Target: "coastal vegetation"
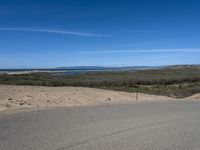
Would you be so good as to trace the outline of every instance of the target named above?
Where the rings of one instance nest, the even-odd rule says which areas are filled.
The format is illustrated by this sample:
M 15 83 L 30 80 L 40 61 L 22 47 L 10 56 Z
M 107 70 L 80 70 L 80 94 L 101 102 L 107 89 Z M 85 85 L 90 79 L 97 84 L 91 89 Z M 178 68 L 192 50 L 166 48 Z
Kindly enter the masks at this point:
M 42 73 L 20 74 L 11 74 L 13 75 L 5 74 L 0 74 L 0 84 L 19 85 L 28 85 L 51 86 L 70 86 L 87 87 L 108 89 L 120 91 L 132 92 L 136 92 L 138 87 L 139 92 L 151 94 L 162 95 L 179 98 L 183 98 L 200 92 L 200 70 L 199 66 L 193 66 L 187 67 L 184 66 L 180 67 L 169 67 L 158 69 L 154 69 L 121 71 L 117 71 L 87 72 L 79 74 L 51 73 Z

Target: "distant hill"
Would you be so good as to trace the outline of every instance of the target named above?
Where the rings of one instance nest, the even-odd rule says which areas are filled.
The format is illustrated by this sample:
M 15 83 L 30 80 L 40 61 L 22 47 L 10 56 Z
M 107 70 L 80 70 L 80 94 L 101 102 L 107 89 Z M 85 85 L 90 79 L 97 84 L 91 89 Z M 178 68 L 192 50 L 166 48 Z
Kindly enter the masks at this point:
M 70 70 L 75 70 L 92 71 L 98 70 L 107 71 L 117 71 L 136 70 L 154 69 L 190 69 L 188 68 L 195 69 L 200 69 L 200 65 L 189 65 L 185 64 L 187 65 L 176 65 L 160 66 L 131 66 L 117 67 L 113 67 L 97 66 L 74 66 L 64 67 L 48 68 L 34 68 L 30 69 L 26 68 L 22 69 L 0 69 L 0 71 L 37 71 L 54 71 L 63 70 L 61 71 Z
M 196 64 L 198 65 L 173 65 L 167 66 L 164 68 L 169 69 L 200 69 L 200 65 Z
M 112 67 L 96 66 L 71 66 L 69 67 L 58 67 L 55 69 L 65 69 L 70 70 L 68 69 L 73 70 L 135 70 L 150 69 L 158 69 L 164 67 L 162 66 L 152 66 L 154 67 L 150 66 L 134 66 L 118 67 Z
M 108 67 L 94 66 L 70 66 L 68 67 L 58 67 L 55 69 L 67 69 L 80 70 L 103 70 L 108 69 Z

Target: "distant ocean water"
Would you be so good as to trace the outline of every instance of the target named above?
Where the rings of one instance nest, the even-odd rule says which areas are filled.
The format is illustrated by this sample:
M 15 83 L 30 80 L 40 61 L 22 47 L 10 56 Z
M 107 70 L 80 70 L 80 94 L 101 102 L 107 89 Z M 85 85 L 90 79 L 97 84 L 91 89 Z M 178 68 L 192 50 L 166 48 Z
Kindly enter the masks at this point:
M 87 72 L 105 71 L 107 70 L 99 69 L 92 69 L 94 70 L 88 69 L 0 69 L 0 74 L 4 73 L 11 74 L 29 73 L 38 73 L 42 72 L 51 73 L 55 73 L 70 74 L 79 74 Z
M 45 73 L 65 74 L 79 74 L 87 72 L 107 71 L 118 71 L 137 70 L 152 69 L 156 69 L 163 68 L 163 66 L 157 66 L 153 67 L 145 66 L 133 66 L 131 67 L 81 67 L 69 68 L 65 68 L 47 69 L 15 69 L 0 69 L 0 74 L 4 73 L 11 74 L 19 74 L 34 73 L 47 72 Z

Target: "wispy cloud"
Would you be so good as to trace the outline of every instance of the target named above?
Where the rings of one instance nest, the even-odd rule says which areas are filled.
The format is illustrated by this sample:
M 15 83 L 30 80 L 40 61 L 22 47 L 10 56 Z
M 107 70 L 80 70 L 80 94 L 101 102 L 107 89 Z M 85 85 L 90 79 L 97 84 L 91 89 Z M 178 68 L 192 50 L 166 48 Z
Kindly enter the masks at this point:
M 200 53 L 200 48 L 198 49 L 199 48 L 194 49 L 193 48 L 189 49 L 151 49 L 135 50 L 86 50 L 78 51 L 78 53 L 103 53 L 101 54 L 108 53 Z
M 62 30 L 46 29 L 30 28 L 7 28 L 3 27 L 5 28 L 0 28 L 0 31 L 18 31 L 33 32 L 44 32 L 49 33 L 60 34 L 73 35 L 78 36 L 93 37 L 101 37 L 105 35 L 97 34 L 90 33 L 84 32 L 78 32 L 70 31 Z
M 152 30 L 130 30 L 126 32 L 137 33 L 145 33 L 156 32 L 158 31 Z

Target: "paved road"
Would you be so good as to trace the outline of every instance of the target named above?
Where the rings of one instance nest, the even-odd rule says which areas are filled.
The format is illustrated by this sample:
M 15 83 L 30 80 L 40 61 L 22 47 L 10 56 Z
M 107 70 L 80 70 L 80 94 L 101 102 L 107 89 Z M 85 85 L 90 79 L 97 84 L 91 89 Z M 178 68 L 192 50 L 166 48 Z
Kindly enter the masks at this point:
M 200 102 L 170 101 L 172 102 L 160 102 L 140 103 L 121 105 L 113 105 L 89 107 L 73 108 L 62 108 L 51 110 L 25 113 L 21 113 L 13 115 L 0 115 L 0 150 L 200 150 Z

